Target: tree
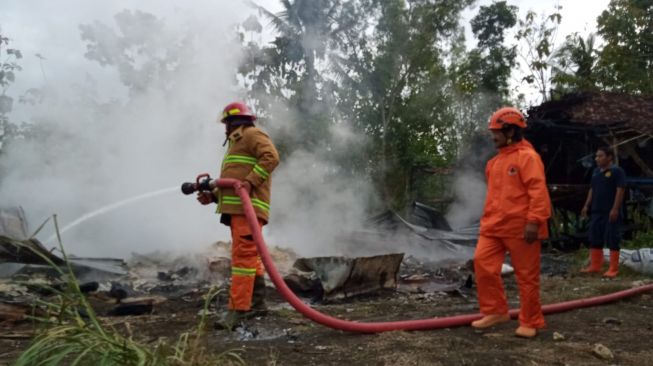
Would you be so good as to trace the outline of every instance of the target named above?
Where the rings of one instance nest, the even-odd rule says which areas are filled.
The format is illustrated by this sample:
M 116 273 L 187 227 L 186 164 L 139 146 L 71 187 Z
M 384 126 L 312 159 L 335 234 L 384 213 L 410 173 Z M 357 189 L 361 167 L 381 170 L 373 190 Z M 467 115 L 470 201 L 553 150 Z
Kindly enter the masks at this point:
M 103 66 L 113 66 L 118 70 L 122 83 L 128 87 L 131 93 L 143 92 L 150 89 L 155 89 L 163 91 L 170 91 L 175 88 L 170 81 L 177 80 L 174 76 L 184 56 L 191 53 L 192 41 L 186 34 L 177 32 L 168 28 L 163 21 L 151 14 L 140 11 L 123 10 L 115 15 L 114 19 L 117 26 L 117 32 L 111 27 L 96 20 L 91 24 L 83 24 L 79 26 L 82 40 L 87 42 L 87 50 L 85 56 Z
M 491 112 L 506 102 L 509 95 L 509 80 L 512 69 L 515 65 L 516 52 L 515 47 L 508 47 L 504 46 L 505 32 L 517 24 L 517 7 L 507 5 L 505 1 L 498 1 L 489 6 L 481 6 L 478 13 L 471 21 L 472 30 L 477 40 L 477 47 L 463 55 L 461 59 L 452 63 L 452 73 L 454 92 L 460 102 L 458 106 L 456 122 L 460 141 L 466 141 L 481 125 L 481 121 L 486 121 Z
M 0 151 L 1 153 L 6 143 L 19 134 L 19 128 L 15 125 L 10 123 L 8 115 L 12 110 L 13 106 L 13 98 L 6 94 L 7 90 L 15 80 L 15 72 L 22 70 L 21 66 L 18 64 L 18 60 L 22 58 L 22 54 L 20 50 L 9 48 L 9 38 L 0 34 L 0 86 L 2 89 L 0 96 Z
M 596 38 L 594 34 L 590 34 L 585 38 L 581 37 L 577 32 L 567 36 L 564 44 L 553 53 L 552 80 L 554 97 L 573 92 L 584 92 L 593 91 L 598 89 L 596 72 L 595 68 L 599 56 L 599 52 L 596 46 Z
M 515 6 L 508 6 L 505 1 L 500 1 L 488 6 L 481 6 L 478 15 L 472 19 L 471 24 L 472 30 L 478 41 L 478 47 L 477 51 L 480 55 L 482 59 L 481 66 L 481 76 L 480 89 L 490 92 L 494 92 L 499 94 L 500 98 L 508 96 L 508 81 L 511 70 L 515 63 L 515 51 L 514 47 L 507 47 L 503 46 L 505 31 L 515 26 L 517 21 L 516 15 L 518 8 Z
M 399 208 L 407 201 L 422 194 L 414 179 L 424 171 L 434 171 L 434 167 L 449 166 L 458 154 L 463 126 L 475 130 L 493 109 L 508 98 L 508 79 L 516 58 L 514 49 L 503 45 L 505 31 L 516 24 L 516 8 L 500 2 L 484 8 L 473 25 L 480 44 L 471 54 L 466 50 L 460 24 L 461 11 L 474 1 L 392 0 L 315 1 L 290 0 L 281 2 L 285 10 L 275 15 L 257 6 L 263 18 L 271 21 L 278 33 L 270 46 L 255 43 L 259 23 L 249 19 L 242 26 L 241 38 L 246 50 L 245 62 L 240 73 L 259 114 L 266 117 L 271 109 L 280 102 L 287 108 L 289 117 L 302 116 L 297 129 L 283 139 L 287 150 L 300 149 L 326 151 L 344 170 L 371 177 L 386 206 Z M 350 125 L 356 133 L 366 137 L 366 143 L 347 147 L 332 145 L 327 127 Z
M 347 148 L 327 149 L 344 169 L 371 176 L 387 206 L 400 207 L 415 195 L 413 177 L 423 167 L 448 165 L 457 153 L 458 137 L 455 132 L 456 110 L 448 62 L 450 53 L 447 48 L 459 35 L 460 12 L 474 1 L 391 0 L 321 1 L 282 1 L 285 10 L 276 15 L 258 7 L 263 17 L 271 21 L 278 33 L 271 46 L 260 46 L 250 41 L 253 37 L 241 36 L 247 50 L 245 66 L 240 70 L 252 97 L 263 111 L 272 107 L 273 102 L 283 102 L 292 112 L 303 117 L 295 136 L 301 136 L 301 141 L 289 141 L 297 148 L 311 149 L 329 143 L 329 134 L 324 130 L 331 125 L 348 124 L 359 134 L 367 137 L 367 143 Z M 247 32 L 254 33 L 257 29 L 250 20 Z
M 537 14 L 532 11 L 528 12 L 524 19 L 519 20 L 519 28 L 515 38 L 520 42 L 518 54 L 522 63 L 522 67 L 526 75 L 523 80 L 535 87 L 541 98 L 540 102 L 544 102 L 550 99 L 550 92 L 552 61 L 552 55 L 555 48 L 557 33 L 561 21 L 560 6 L 556 6 L 554 12 L 547 16 L 543 16 L 537 19 Z
M 611 0 L 608 8 L 598 18 L 598 33 L 605 42 L 597 67 L 599 83 L 606 90 L 649 95 L 653 94 L 653 2 L 649 0 Z
M 337 52 L 344 39 L 344 34 L 356 24 L 359 11 L 356 2 L 346 2 L 339 0 L 289 0 L 281 2 L 284 8 L 280 13 L 274 14 L 261 6 L 251 3 L 266 20 L 270 21 L 278 33 L 270 46 L 262 46 L 250 41 L 245 44 L 246 56 L 239 72 L 243 77 L 253 103 L 263 115 L 272 108 L 273 104 L 283 103 L 293 112 L 288 114 L 297 119 L 297 131 L 286 136 L 286 145 L 311 149 L 322 142 L 322 138 L 327 132 L 329 121 L 333 118 L 330 99 L 330 91 L 326 89 L 327 79 L 324 74 L 327 67 L 320 64 L 327 62 L 328 53 Z M 261 32 L 249 19 L 250 26 L 242 25 L 247 32 Z
M 472 1 L 443 1 L 435 2 L 422 0 L 408 1 L 372 1 L 374 18 L 369 21 L 374 27 L 372 32 L 361 32 L 350 39 L 347 55 L 341 59 L 337 65 L 340 95 L 338 101 L 340 111 L 348 111 L 355 121 L 356 127 L 370 138 L 367 153 L 373 178 L 378 184 L 384 202 L 393 207 L 401 207 L 413 194 L 411 179 L 414 169 L 422 165 L 444 165 L 454 157 L 456 142 L 450 132 L 453 124 L 452 97 L 448 92 L 448 75 L 445 63 L 447 52 L 443 45 L 457 35 L 460 12 Z

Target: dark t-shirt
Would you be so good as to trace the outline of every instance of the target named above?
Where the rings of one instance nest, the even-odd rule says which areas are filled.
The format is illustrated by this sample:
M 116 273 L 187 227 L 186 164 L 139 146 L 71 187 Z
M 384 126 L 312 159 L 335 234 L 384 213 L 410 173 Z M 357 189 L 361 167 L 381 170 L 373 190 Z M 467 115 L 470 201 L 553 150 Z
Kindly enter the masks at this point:
M 612 166 L 603 171 L 599 168 L 596 168 L 593 173 L 591 181 L 592 196 L 591 211 L 593 213 L 607 213 L 611 210 L 613 206 L 617 188 L 620 187 L 625 187 L 626 183 L 625 174 L 624 170 L 617 166 Z

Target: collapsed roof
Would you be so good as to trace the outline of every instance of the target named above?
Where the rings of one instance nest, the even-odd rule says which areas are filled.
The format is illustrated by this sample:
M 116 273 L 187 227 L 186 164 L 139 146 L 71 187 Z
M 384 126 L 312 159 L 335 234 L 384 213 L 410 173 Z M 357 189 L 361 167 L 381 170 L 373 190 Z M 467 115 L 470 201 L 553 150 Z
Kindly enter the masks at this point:
M 604 133 L 606 132 L 614 136 L 629 134 L 645 135 L 653 138 L 653 97 L 615 93 L 602 92 L 600 93 L 586 93 L 568 94 L 557 100 L 546 102 L 528 110 L 529 122 L 549 124 L 557 124 L 571 128 L 588 127 Z
M 529 127 L 526 131 L 526 137 L 534 146 L 542 158 L 554 202 L 557 206 L 577 210 L 580 206 L 587 190 L 591 173 L 594 168 L 594 153 L 598 147 L 606 145 L 612 146 L 616 152 L 616 162 L 626 171 L 629 185 L 649 190 L 653 184 L 653 112 L 653 98 L 644 96 L 602 92 L 600 93 L 589 93 L 569 94 L 557 100 L 546 102 L 528 110 Z

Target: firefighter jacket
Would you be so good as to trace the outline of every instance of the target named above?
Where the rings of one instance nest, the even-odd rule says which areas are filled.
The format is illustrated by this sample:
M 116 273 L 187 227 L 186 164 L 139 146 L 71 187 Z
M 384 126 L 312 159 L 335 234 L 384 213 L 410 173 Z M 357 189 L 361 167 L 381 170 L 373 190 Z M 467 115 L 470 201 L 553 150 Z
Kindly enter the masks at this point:
M 550 200 L 546 184 L 544 168 L 540 157 L 529 142 L 524 139 L 514 144 L 501 148 L 498 154 L 489 161 L 486 166 L 487 194 L 483 213 L 480 223 L 480 234 L 484 236 L 504 238 L 523 238 L 526 223 L 535 223 L 539 225 L 538 239 L 544 239 L 548 237 L 548 230 L 547 221 L 551 214 Z
M 271 174 L 279 162 L 279 155 L 268 135 L 258 128 L 251 126 L 241 126 L 233 131 L 228 137 L 228 149 L 222 163 L 220 178 L 231 178 L 250 182 L 253 188 L 250 195 L 253 207 L 258 217 L 266 224 L 269 218 L 271 187 Z M 223 214 L 243 215 L 244 213 L 241 200 L 233 188 L 222 188 L 217 191 L 218 205 L 217 212 Z

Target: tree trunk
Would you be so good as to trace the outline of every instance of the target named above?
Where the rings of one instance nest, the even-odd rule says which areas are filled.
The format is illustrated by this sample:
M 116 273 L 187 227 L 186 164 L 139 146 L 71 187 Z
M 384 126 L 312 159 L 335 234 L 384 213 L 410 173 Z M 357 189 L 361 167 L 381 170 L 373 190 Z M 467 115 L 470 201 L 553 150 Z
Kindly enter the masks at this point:
M 392 193 L 389 186 L 388 158 L 387 145 L 388 127 L 389 123 L 385 108 L 383 101 L 380 105 L 381 111 L 381 117 L 383 129 L 382 136 L 381 165 L 381 176 L 383 177 L 382 188 L 383 199 L 386 204 L 392 200 Z

